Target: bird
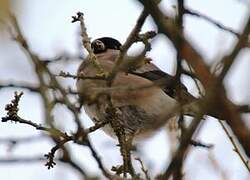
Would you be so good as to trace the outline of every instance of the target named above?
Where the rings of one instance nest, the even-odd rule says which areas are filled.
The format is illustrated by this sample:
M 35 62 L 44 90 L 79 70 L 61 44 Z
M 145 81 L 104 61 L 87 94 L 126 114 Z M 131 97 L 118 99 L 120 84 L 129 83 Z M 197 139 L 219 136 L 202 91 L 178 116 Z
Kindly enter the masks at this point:
M 78 78 L 76 83 L 77 91 L 80 97 L 79 100 L 87 114 L 94 123 L 99 123 L 107 120 L 109 115 L 107 110 L 111 102 L 116 114 L 116 119 L 122 126 L 125 132 L 128 136 L 132 136 L 136 139 L 143 139 L 152 135 L 170 119 L 178 116 L 176 112 L 180 105 L 189 103 L 198 99 L 189 93 L 185 85 L 180 82 L 176 83 L 176 77 L 169 74 L 161 70 L 154 64 L 150 58 L 146 57 L 143 58 L 143 63 L 132 69 L 124 68 L 125 65 L 121 65 L 118 69 L 117 73 L 111 85 L 107 85 L 107 79 L 95 78 L 100 73 L 100 69 L 93 62 L 89 56 L 87 56 L 80 65 L 77 71 L 77 76 L 94 77 L 84 79 Z M 97 61 L 104 72 L 111 73 L 121 49 L 122 45 L 118 40 L 110 37 L 102 37 L 92 41 L 91 46 L 92 49 Z M 110 136 L 115 138 L 116 136 L 110 124 L 106 124 L 102 129 Z M 124 58 L 124 62 L 131 60 L 136 62 L 137 59 L 127 55 Z M 159 85 L 152 85 L 155 83 L 160 81 L 165 80 Z M 103 91 L 107 93 L 99 93 Z

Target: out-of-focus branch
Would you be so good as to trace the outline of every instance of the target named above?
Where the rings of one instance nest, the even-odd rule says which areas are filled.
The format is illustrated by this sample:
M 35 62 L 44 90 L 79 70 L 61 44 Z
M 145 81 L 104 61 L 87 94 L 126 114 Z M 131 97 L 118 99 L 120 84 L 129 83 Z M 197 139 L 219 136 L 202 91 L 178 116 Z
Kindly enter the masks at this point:
M 188 9 L 185 8 L 185 14 L 187 14 L 198 17 L 199 18 L 201 18 L 211 23 L 217 27 L 225 31 L 229 32 L 233 34 L 237 37 L 239 38 L 240 36 L 241 35 L 230 28 L 223 25 L 209 17 L 201 13 L 194 10 Z
M 48 169 L 52 168 L 56 164 L 54 156 L 55 156 L 55 153 L 58 149 L 63 148 L 64 144 L 70 141 L 73 141 L 79 144 L 81 144 L 88 145 L 94 157 L 98 163 L 101 169 L 104 174 L 108 179 L 112 179 L 112 175 L 109 174 L 109 173 L 104 167 L 99 157 L 93 147 L 90 143 L 87 137 L 87 134 L 92 132 L 98 129 L 106 124 L 107 122 L 100 123 L 95 125 L 95 126 L 89 128 L 84 131 L 79 135 L 79 132 L 71 136 L 59 130 L 54 127 L 51 128 L 45 127 L 39 124 L 37 124 L 29 120 L 26 120 L 18 116 L 18 110 L 19 110 L 18 106 L 20 99 L 23 94 L 23 93 L 18 94 L 16 91 L 15 94 L 14 98 L 11 102 L 11 103 L 6 105 L 7 116 L 3 117 L 2 118 L 2 122 L 12 121 L 21 123 L 29 125 L 36 128 L 38 130 L 40 130 L 48 132 L 51 136 L 52 137 L 54 137 L 57 143 L 56 144 L 47 155 L 46 153 L 45 156 L 46 157 L 48 161 L 47 160 L 46 166 L 48 166 Z
M 89 140 L 87 143 L 87 144 L 91 151 L 92 155 L 95 159 L 98 165 L 98 166 L 102 172 L 104 176 L 111 180 L 116 179 L 118 180 L 122 178 L 119 178 L 119 176 L 113 175 L 112 176 L 104 166 L 100 158 L 94 148 L 90 142 Z
M 107 121 L 102 122 L 95 124 L 95 125 L 88 128 L 82 132 L 81 133 L 80 135 L 78 134 L 71 136 L 70 136 L 63 132 L 59 130 L 60 129 L 46 127 L 40 124 L 34 123 L 33 121 L 24 119 L 18 116 L 18 109 L 19 111 L 18 105 L 21 97 L 23 93 L 18 94 L 16 91 L 15 94 L 14 98 L 11 102 L 10 104 L 7 104 L 5 109 L 7 112 L 7 116 L 3 117 L 2 118 L 2 122 L 13 121 L 11 122 L 16 122 L 29 125 L 30 126 L 34 127 L 38 130 L 40 130 L 45 131 L 49 133 L 53 136 L 59 139 L 62 138 L 63 140 L 67 140 L 67 141 L 63 143 L 73 140 L 77 142 L 80 141 L 77 139 L 84 139 L 85 136 L 86 138 L 86 135 L 102 127 L 109 122 Z M 8 141 L 16 141 L 13 139 L 8 139 Z M 28 140 L 29 139 L 25 140 L 28 141 Z M 30 137 L 29 140 L 31 139 Z
M 211 164 L 216 172 L 218 172 L 219 176 L 220 174 L 220 179 L 223 180 L 227 180 L 229 179 L 229 175 L 227 171 L 225 171 L 223 167 L 222 168 L 212 152 L 211 150 L 208 155 L 208 159 L 210 160 Z
M 29 83 L 25 82 L 18 82 L 6 83 L 2 83 L 1 81 L 0 85 L 0 89 L 5 88 L 16 88 L 27 89 L 32 92 L 39 92 L 40 90 L 39 86 Z
M 37 135 L 35 136 L 31 136 L 19 138 L 20 137 L 8 137 L 0 138 L 0 144 L 3 144 L 7 146 L 8 150 L 8 151 L 12 151 L 16 146 L 30 143 L 38 142 L 44 139 L 48 139 L 49 137 L 42 135 Z
M 88 134 L 95 131 L 100 128 L 104 126 L 108 123 L 110 122 L 107 120 L 106 121 L 100 122 L 95 124 L 95 125 L 84 130 L 84 133 Z
M 0 164 L 7 163 L 5 164 L 14 163 L 31 163 L 43 161 L 46 159 L 43 157 L 33 157 L 25 158 L 21 158 L 17 157 L 19 158 L 12 158 L 0 159 Z
M 46 111 L 45 113 L 45 117 L 48 122 L 52 127 L 54 125 L 51 123 L 52 119 L 51 114 L 52 109 L 51 102 L 49 98 L 46 89 L 47 91 L 48 85 L 47 84 L 50 84 L 49 87 L 52 86 L 57 88 L 63 97 L 64 103 L 72 112 L 74 116 L 74 119 L 78 127 L 78 129 L 82 129 L 82 124 L 79 117 L 78 113 L 78 109 L 71 103 L 67 95 L 66 91 L 56 79 L 54 75 L 51 72 L 46 65 L 37 55 L 33 53 L 28 44 L 22 33 L 17 21 L 15 17 L 11 15 L 13 25 L 16 32 L 16 36 L 14 33 L 12 34 L 13 38 L 14 39 L 18 42 L 23 49 L 27 56 L 35 66 L 34 68 L 35 70 L 40 83 L 40 94 L 43 100 Z M 49 76 L 50 80 L 50 82 L 48 83 L 44 77 L 45 73 Z
M 192 121 L 192 122 L 189 127 L 184 133 L 180 142 L 180 143 L 179 147 L 174 155 L 174 156 L 171 161 L 164 173 L 158 177 L 161 180 L 169 179 L 169 178 L 171 175 L 176 169 L 176 167 L 179 167 L 182 162 L 182 160 L 188 147 L 190 143 L 189 143 L 191 139 L 193 134 L 200 123 L 200 122 L 205 111 L 204 112 L 200 112 L 200 114 L 195 117 Z
M 214 145 L 212 144 L 206 144 L 202 142 L 196 140 L 192 140 L 191 138 L 190 143 L 191 145 L 195 147 L 207 148 L 208 149 L 212 148 Z
M 48 128 L 43 126 L 39 124 L 37 124 L 29 120 L 26 120 L 16 115 L 13 116 L 7 116 L 2 118 L 2 122 L 5 122 L 10 121 L 17 122 L 22 124 L 26 124 L 36 128 L 38 130 L 46 131 L 47 132 L 51 133 L 51 135 L 57 134 L 61 135 L 65 134 L 63 133 L 57 129 L 53 128 Z
M 52 119 L 53 119 L 51 115 L 52 108 L 50 100 L 47 94 L 47 83 L 44 77 L 44 72 L 46 69 L 45 63 L 41 61 L 37 55 L 32 52 L 26 40 L 23 35 L 16 18 L 14 17 L 16 16 L 11 15 L 11 22 L 15 31 L 14 33 L 10 27 L 9 30 L 9 31 L 12 36 L 12 40 L 13 38 L 21 47 L 27 57 L 31 62 L 34 66 L 34 70 L 38 79 L 38 80 L 40 91 L 39 95 L 41 96 L 45 111 L 45 119 L 48 124 L 50 124 L 50 126 L 53 126 Z
M 40 135 L 36 136 L 30 136 L 21 138 L 17 137 L 15 138 L 11 137 L 11 138 L 8 137 L 4 138 L 0 138 L 0 143 L 9 143 L 14 145 L 24 143 L 31 143 L 41 139 L 46 138 L 46 136 Z
M 176 89 L 181 89 L 181 74 L 183 71 L 182 62 L 183 58 L 181 56 L 180 51 L 182 47 L 182 39 L 178 37 L 176 37 L 176 47 L 177 53 L 176 60 L 177 64 L 176 77 L 176 83 L 178 88 Z M 177 4 L 178 13 L 177 14 L 177 26 L 178 30 L 182 35 L 183 33 L 183 28 L 184 10 L 184 5 L 185 1 L 183 0 L 179 0 Z M 176 166 L 173 172 L 173 180 L 181 180 L 183 175 L 182 170 L 184 159 L 184 155 L 185 153 L 181 154 L 180 153 L 179 161 L 176 165 Z M 184 114 L 181 110 L 180 113 L 178 121 L 178 125 L 181 132 L 180 138 L 183 139 L 186 129 L 184 125 L 184 120 L 185 122 L 184 115 Z M 181 91 L 177 91 L 177 96 L 180 100 L 181 95 Z
M 119 67 L 123 60 L 128 50 L 133 43 L 138 40 L 138 35 L 148 15 L 147 11 L 144 9 L 137 20 L 137 22 L 135 26 L 131 32 L 130 33 L 124 44 L 122 46 L 119 54 L 117 58 L 116 57 L 116 62 L 109 76 L 110 83 L 112 83 L 112 82 L 116 75 L 119 69 Z
M 0 159 L 0 164 L 19 164 L 19 163 L 23 165 L 25 163 L 29 163 L 27 164 L 41 162 L 47 160 L 43 157 L 39 157 L 39 156 L 37 157 L 22 157 L 12 158 Z M 60 159 L 55 159 L 56 162 L 61 162 L 72 167 L 74 169 L 78 171 L 79 173 L 83 178 L 84 179 L 91 179 L 91 176 L 86 173 L 86 170 L 85 170 L 81 167 L 75 162 L 71 159 L 66 159 L 58 158 Z
M 47 58 L 42 61 L 47 64 L 62 62 L 66 62 L 79 61 L 83 60 L 84 58 L 81 54 L 77 55 L 73 55 L 69 54 L 66 52 L 65 52 L 61 54 L 56 56 L 57 57 L 51 58 Z
M 51 133 L 52 136 L 54 136 L 56 135 L 64 137 L 66 134 L 57 129 L 53 128 L 51 128 L 45 127 L 39 124 L 33 122 L 29 120 L 26 120 L 18 116 L 18 110 L 19 110 L 18 106 L 20 99 L 23 94 L 22 92 L 18 94 L 16 91 L 15 94 L 14 98 L 10 103 L 6 105 L 5 109 L 7 112 L 7 116 L 3 117 L 2 118 L 2 122 L 12 121 L 20 123 L 29 125 L 36 128 L 38 130 L 40 130 L 45 131 Z
M 91 179 L 93 178 L 85 172 L 87 172 L 87 171 L 74 161 L 70 158 L 68 157 L 64 158 L 60 158 L 59 161 L 60 162 L 66 163 L 65 164 L 70 166 L 78 172 L 79 172 L 79 173 L 83 178 L 84 179 L 88 179 L 86 180 Z
M 247 43 L 248 42 L 248 38 L 250 31 L 250 17 L 249 17 L 246 24 L 242 34 L 239 37 L 239 39 L 235 46 L 233 47 L 231 52 L 230 54 L 223 57 L 221 61 L 222 62 L 224 66 L 221 73 L 220 73 L 219 77 L 218 77 L 220 81 L 222 81 L 226 75 L 228 71 L 231 67 L 235 59 L 238 54 Z
M 158 31 L 161 33 L 165 34 L 172 42 L 175 47 L 177 46 L 178 42 L 176 41 L 176 37 L 177 37 L 182 40 L 182 45 L 180 51 L 181 56 L 191 65 L 200 79 L 206 89 L 210 87 L 211 80 L 214 78 L 210 75 L 208 66 L 203 62 L 203 58 L 202 57 L 190 44 L 178 30 L 178 28 L 173 19 L 169 17 L 166 17 L 159 8 L 158 9 L 157 3 L 152 0 L 139 0 L 145 7 L 152 16 L 158 27 Z
M 241 113 L 250 113 L 250 106 L 248 105 L 238 105 L 237 107 L 236 105 L 236 110 Z
M 190 64 L 199 78 L 205 89 L 207 93 L 209 92 L 217 95 L 216 101 L 214 103 L 214 107 L 217 108 L 217 111 L 223 107 L 223 110 L 218 113 L 224 116 L 233 131 L 239 140 L 245 151 L 250 158 L 250 131 L 242 120 L 235 107 L 235 105 L 230 102 L 226 96 L 222 84 L 219 84 L 217 79 L 210 72 L 208 66 L 203 62 L 205 62 L 202 57 L 192 46 L 186 39 L 178 30 L 178 29 L 172 22 L 170 18 L 166 19 L 165 15 L 162 12 L 154 1 L 150 0 L 139 0 L 144 6 L 152 16 L 158 27 L 159 31 L 166 35 L 172 42 L 176 47 L 176 36 L 182 39 L 182 47 L 180 53 L 183 58 Z

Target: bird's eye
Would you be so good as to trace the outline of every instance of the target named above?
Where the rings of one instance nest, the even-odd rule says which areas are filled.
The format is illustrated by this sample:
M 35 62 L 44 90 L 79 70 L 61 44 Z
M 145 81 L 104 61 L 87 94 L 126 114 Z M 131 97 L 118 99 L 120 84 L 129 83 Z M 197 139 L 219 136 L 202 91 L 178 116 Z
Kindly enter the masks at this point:
M 92 50 L 93 48 L 94 53 L 100 53 L 105 51 L 106 49 L 106 48 L 103 42 L 99 40 L 96 40 L 91 43 Z

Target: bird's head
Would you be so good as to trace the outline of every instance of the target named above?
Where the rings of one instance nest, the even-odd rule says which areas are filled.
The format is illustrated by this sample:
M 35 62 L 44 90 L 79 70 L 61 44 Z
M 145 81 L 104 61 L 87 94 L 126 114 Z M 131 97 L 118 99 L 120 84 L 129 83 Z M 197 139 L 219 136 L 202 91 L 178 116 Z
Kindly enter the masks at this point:
M 105 52 L 106 51 L 109 49 L 120 50 L 121 45 L 122 46 L 120 42 L 117 40 L 113 38 L 107 37 L 103 37 L 101 38 L 95 39 L 91 44 L 91 48 L 92 48 L 94 53 L 96 54 Z

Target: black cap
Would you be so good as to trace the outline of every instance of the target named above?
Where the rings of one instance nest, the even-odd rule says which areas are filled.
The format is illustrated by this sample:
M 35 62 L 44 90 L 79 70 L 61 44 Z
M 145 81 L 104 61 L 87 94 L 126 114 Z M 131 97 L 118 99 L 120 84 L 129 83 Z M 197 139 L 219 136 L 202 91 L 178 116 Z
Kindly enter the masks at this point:
M 91 48 L 92 48 L 95 54 L 104 52 L 108 49 L 120 50 L 121 45 L 122 46 L 120 42 L 117 40 L 113 38 L 109 37 L 103 37 L 101 38 L 95 39 L 91 44 Z M 102 46 L 100 43 L 101 41 L 103 44 Z

